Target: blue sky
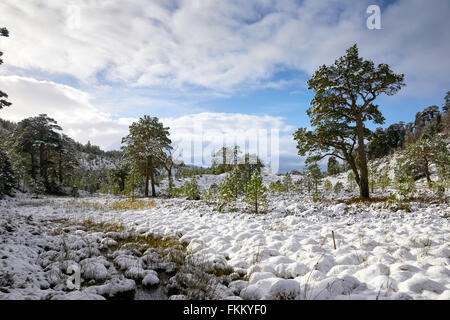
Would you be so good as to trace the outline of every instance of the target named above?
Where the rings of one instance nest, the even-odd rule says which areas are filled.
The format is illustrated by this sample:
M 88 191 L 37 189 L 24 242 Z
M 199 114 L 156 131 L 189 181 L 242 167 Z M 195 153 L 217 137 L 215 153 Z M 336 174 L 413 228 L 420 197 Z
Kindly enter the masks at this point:
M 158 117 L 171 127 L 172 140 L 196 139 L 194 132 L 198 127 L 202 127 L 204 144 L 220 144 L 220 134 L 240 138 L 244 129 L 279 130 L 279 171 L 302 168 L 303 159 L 297 156 L 291 133 L 297 128 L 310 126 L 305 112 L 314 94 L 307 87 L 306 82 L 321 64 L 330 64 L 356 42 L 362 56 L 377 63 L 388 63 L 396 73 L 404 73 L 407 86 L 393 97 L 380 97 L 377 101 L 386 119 L 385 126 L 400 121 L 413 121 L 416 112 L 430 105 L 442 105 L 445 93 L 450 89 L 450 60 L 450 2 L 446 0 L 352 1 L 348 0 L 300 1 L 236 1 L 130 0 L 125 6 L 109 1 L 73 1 L 68 4 L 57 0 L 20 2 L 7 0 L 1 2 L 2 24 L 10 30 L 10 37 L 0 39 L 5 62 L 0 68 L 0 87 L 9 94 L 13 107 L 1 111 L 0 117 L 15 121 L 44 112 L 58 120 L 66 133 L 83 143 L 90 141 L 106 149 L 119 148 L 121 137 L 125 135 L 129 124 L 144 114 Z M 381 30 L 370 30 L 366 27 L 367 7 L 373 4 L 381 6 Z

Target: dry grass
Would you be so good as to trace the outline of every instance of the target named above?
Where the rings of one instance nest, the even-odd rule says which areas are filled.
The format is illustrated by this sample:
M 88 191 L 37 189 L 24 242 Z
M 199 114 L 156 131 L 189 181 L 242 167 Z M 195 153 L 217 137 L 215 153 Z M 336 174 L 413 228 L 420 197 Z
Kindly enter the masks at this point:
M 152 199 L 153 200 L 138 200 L 134 199 L 134 200 L 130 198 L 125 200 L 117 200 L 109 202 L 91 201 L 78 201 L 72 200 L 67 202 L 71 205 L 83 208 L 89 208 L 101 211 L 108 210 L 120 211 L 127 210 L 141 210 L 154 208 L 156 205 L 156 201 Z
M 122 224 L 118 223 L 110 223 L 98 221 L 94 221 L 89 219 L 80 222 L 79 225 L 84 226 L 87 230 L 91 231 L 102 232 L 124 232 L 125 228 Z
M 115 210 L 140 210 L 153 208 L 157 205 L 156 204 L 155 200 L 140 200 L 126 199 L 128 200 L 123 200 L 115 201 L 109 204 L 110 209 Z

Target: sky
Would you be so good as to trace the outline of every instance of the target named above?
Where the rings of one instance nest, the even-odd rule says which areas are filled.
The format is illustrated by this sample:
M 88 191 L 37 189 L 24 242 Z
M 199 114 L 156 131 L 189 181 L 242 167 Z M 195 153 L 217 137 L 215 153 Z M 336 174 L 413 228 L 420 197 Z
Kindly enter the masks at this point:
M 131 0 L 127 1 L 97 0 L 62 1 L 54 0 L 1 0 L 0 5 L 0 27 L 8 27 L 10 37 L 0 37 L 0 50 L 4 52 L 4 63 L 0 68 L 0 89 L 8 94 L 13 105 L 0 111 L 0 118 L 15 121 L 45 113 L 57 120 L 66 134 L 83 143 L 89 141 L 107 150 L 120 149 L 122 136 L 127 135 L 129 125 L 143 115 L 158 117 L 170 130 L 171 138 L 180 156 L 186 163 L 207 166 L 212 153 L 223 144 L 240 144 L 242 149 L 257 153 L 278 172 L 303 168 L 304 159 L 298 156 L 292 134 L 297 128 L 310 126 L 306 113 L 314 94 L 305 84 L 319 66 L 331 64 L 356 42 L 362 57 L 378 63 L 388 63 L 395 72 L 405 74 L 406 87 L 394 96 L 380 96 L 376 101 L 386 119 L 384 126 L 400 121 L 412 121 L 417 112 L 430 105 L 442 106 L 445 94 L 450 88 L 450 0 L 355 1 L 351 0 L 258 1 L 182 0 Z M 369 5 L 379 5 L 381 29 L 369 29 L 366 23 L 371 14 L 366 12 Z

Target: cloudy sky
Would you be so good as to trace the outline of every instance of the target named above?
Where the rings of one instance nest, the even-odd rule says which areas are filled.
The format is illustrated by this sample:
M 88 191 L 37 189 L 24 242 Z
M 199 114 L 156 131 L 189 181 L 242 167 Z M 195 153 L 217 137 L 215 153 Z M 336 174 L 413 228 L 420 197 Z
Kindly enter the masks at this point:
M 396 73 L 404 73 L 407 86 L 394 97 L 380 97 L 377 101 L 387 120 L 385 125 L 400 121 L 412 121 L 416 112 L 430 105 L 442 105 L 444 95 L 450 88 L 450 0 L 355 1 L 351 0 L 291 1 L 135 0 L 122 1 L 102 0 L 61 1 L 57 0 L 1 0 L 0 5 L 1 27 L 8 27 L 10 38 L 1 37 L 0 42 L 4 63 L 0 68 L 0 88 L 8 94 L 13 105 L 0 111 L 0 117 L 15 121 L 44 112 L 55 118 L 67 134 L 83 143 L 89 141 L 106 149 L 117 149 L 131 122 L 145 114 L 158 117 L 171 129 L 172 141 L 186 145 L 187 138 L 201 139 L 208 152 L 223 143 L 241 142 L 242 137 L 249 136 L 247 146 L 264 136 L 280 138 L 269 147 L 279 149 L 279 171 L 301 167 L 304 161 L 297 155 L 291 133 L 298 127 L 310 125 L 305 112 L 313 95 L 305 83 L 319 65 L 331 63 L 356 42 L 362 56 L 377 63 L 388 63 Z M 367 7 L 373 3 L 381 8 L 381 30 L 370 30 L 366 27 Z

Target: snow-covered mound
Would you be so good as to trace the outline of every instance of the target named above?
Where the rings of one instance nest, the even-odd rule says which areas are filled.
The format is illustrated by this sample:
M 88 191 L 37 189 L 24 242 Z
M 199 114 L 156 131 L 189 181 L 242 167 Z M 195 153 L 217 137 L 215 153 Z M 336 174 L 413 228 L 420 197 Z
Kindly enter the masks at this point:
M 180 240 L 188 244 L 188 252 L 216 266 L 230 266 L 241 277 L 229 283 L 226 293 L 232 292 L 244 299 L 450 299 L 450 229 L 449 222 L 450 210 L 446 204 L 411 203 L 409 212 L 402 210 L 393 211 L 383 203 L 346 205 L 342 203 L 328 202 L 315 203 L 306 198 L 293 195 L 270 196 L 272 210 L 267 215 L 256 215 L 240 212 L 220 214 L 200 201 L 190 201 L 179 199 L 156 199 L 157 205 L 152 209 L 136 211 L 101 211 L 86 208 L 83 214 L 72 208 L 67 199 L 60 198 L 32 206 L 17 205 L 12 201 L 3 202 L 2 223 L 7 225 L 14 215 L 36 219 L 67 219 L 76 221 L 91 219 L 96 221 L 121 223 L 127 228 L 143 235 L 180 237 Z M 2 248 L 0 254 L 8 257 L 0 261 L 3 270 L 16 273 L 14 277 L 26 279 L 27 275 L 39 281 L 32 251 L 26 244 L 11 243 L 8 237 L 8 230 L 2 227 Z M 3 299 L 14 298 L 19 289 L 1 293 Z M 106 288 L 102 287 L 86 292 L 94 297 L 101 295 Z M 99 262 L 95 275 L 104 276 L 105 263 Z M 156 283 L 156 279 L 146 274 L 146 283 Z M 96 197 L 93 201 L 103 201 Z

